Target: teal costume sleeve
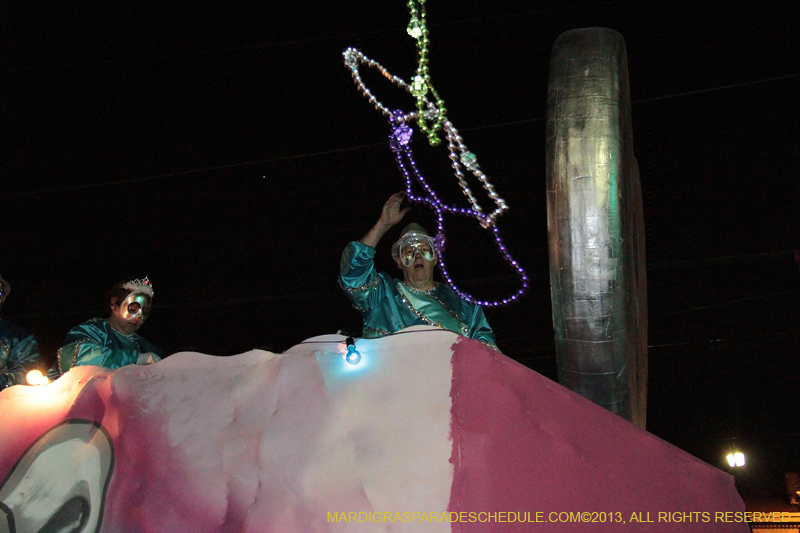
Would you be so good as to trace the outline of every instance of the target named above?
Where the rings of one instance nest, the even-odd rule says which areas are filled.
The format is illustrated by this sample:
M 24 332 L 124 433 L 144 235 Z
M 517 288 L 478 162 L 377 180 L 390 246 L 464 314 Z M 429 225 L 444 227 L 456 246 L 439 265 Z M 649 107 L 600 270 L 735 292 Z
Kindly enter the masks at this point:
M 38 367 L 39 352 L 38 343 L 32 334 L 8 321 L 0 319 L 0 390 L 8 386 L 25 383 L 25 378 L 28 371 Z
M 481 308 L 464 300 L 448 285 L 440 284 L 428 294 L 421 294 L 418 301 L 426 300 L 426 311 L 433 308 L 434 312 L 426 314 L 415 307 L 413 301 L 402 294 L 398 288 L 402 282 L 374 269 L 375 249 L 355 240 L 347 245 L 341 257 L 339 282 L 354 308 L 360 312 L 364 321 L 362 337 L 369 338 L 387 335 L 414 325 L 434 325 L 439 327 L 448 322 L 438 317 L 456 317 L 459 326 L 453 331 L 477 340 L 497 349 L 494 333 L 486 320 Z
M 374 268 L 375 249 L 360 242 L 356 241 L 349 243 L 342 255 L 340 265 L 340 284 L 354 308 L 363 312 L 374 307 L 377 298 L 375 294 L 379 281 L 377 273 Z
M 404 313 L 393 300 L 394 293 L 393 286 L 395 280 L 384 274 L 376 271 L 374 267 L 375 249 L 358 241 L 353 241 L 347 245 L 341 257 L 339 283 L 354 308 L 360 312 L 364 321 L 362 337 L 369 338 L 384 336 L 409 326 L 425 323 L 408 312 Z
M 114 330 L 105 319 L 95 318 L 77 326 L 68 332 L 63 345 L 58 354 L 59 375 L 63 373 L 73 366 L 100 366 L 110 369 L 115 369 L 136 363 L 140 354 L 151 352 L 161 357 L 161 350 L 142 337 L 135 333 L 129 336 L 124 335 Z
M 470 338 L 477 340 L 495 349 L 498 349 L 496 343 L 495 336 L 491 327 L 486 319 L 483 311 L 480 306 L 473 304 L 467 304 L 472 307 L 471 316 L 469 323 Z
M 440 284 L 431 293 L 432 297 L 436 300 L 441 303 L 442 307 L 453 314 L 457 315 L 462 325 L 462 334 L 472 339 L 478 340 L 494 349 L 499 351 L 493 330 L 486 319 L 482 308 L 478 305 L 469 302 L 460 297 L 460 295 L 448 285 L 444 284 Z

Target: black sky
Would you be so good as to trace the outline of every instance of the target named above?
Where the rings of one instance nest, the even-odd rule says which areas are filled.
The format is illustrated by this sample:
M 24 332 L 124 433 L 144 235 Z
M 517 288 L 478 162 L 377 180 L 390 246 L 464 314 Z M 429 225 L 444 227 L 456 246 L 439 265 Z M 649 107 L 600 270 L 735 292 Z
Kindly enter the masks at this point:
M 227 2 L 9 1 L 1 4 L 0 105 L 1 114 L 0 271 L 15 287 L 3 316 L 33 330 L 50 358 L 71 326 L 105 312 L 104 291 L 117 280 L 149 275 L 157 291 L 153 315 L 141 332 L 170 353 L 186 348 L 225 356 L 258 347 L 281 351 L 311 336 L 344 330 L 357 333 L 361 323 L 335 283 L 343 244 L 361 237 L 376 219 L 385 197 L 404 186 L 387 145 L 388 124 L 355 89 L 340 54 L 353 45 L 406 80 L 414 71 L 417 51 L 405 28 L 409 18 L 403 0 L 349 2 Z M 487 313 L 505 353 L 550 378 L 556 379 L 549 292 L 545 193 L 545 110 L 550 51 L 558 35 L 573 28 L 602 26 L 618 30 L 626 40 L 632 98 L 634 149 L 641 171 L 646 226 L 650 325 L 649 430 L 717 466 L 725 437 L 737 437 L 752 450 L 753 471 L 774 480 L 798 465 L 800 324 L 798 242 L 800 79 L 800 5 L 795 1 L 478 1 L 428 0 L 432 77 L 453 121 L 511 209 L 498 223 L 507 244 L 531 276 L 531 289 L 523 302 Z M 452 274 L 468 289 L 489 298 L 515 288 L 514 276 L 492 253 L 490 241 L 475 228 L 453 220 L 449 254 Z M 451 201 L 459 200 L 444 151 L 428 151 L 429 177 Z M 409 108 L 412 101 L 375 76 L 365 76 L 386 103 Z M 393 269 L 386 245 L 379 252 L 379 267 Z M 423 223 L 431 218 L 420 206 L 412 214 Z

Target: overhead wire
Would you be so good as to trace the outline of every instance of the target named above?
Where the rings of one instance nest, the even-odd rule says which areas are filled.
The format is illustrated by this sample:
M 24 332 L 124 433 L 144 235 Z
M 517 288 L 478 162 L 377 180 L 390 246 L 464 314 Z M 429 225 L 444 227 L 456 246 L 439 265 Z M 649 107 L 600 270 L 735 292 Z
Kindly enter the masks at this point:
M 795 330 L 793 331 L 789 331 L 750 336 L 742 337 L 729 337 L 714 339 L 702 339 L 658 344 L 648 345 L 648 349 L 680 346 L 686 346 L 702 344 L 712 344 L 736 341 L 737 342 L 741 342 L 753 340 L 761 340 L 800 334 L 800 330 Z
M 5 198 L 39 195 L 60 192 L 122 185 L 156 180 L 241 167 L 316 157 L 368 149 L 386 145 L 386 142 L 377 142 L 348 147 L 276 157 L 258 160 L 227 164 L 182 171 L 176 171 L 150 176 L 79 185 L 41 189 L 16 193 L 4 194 Z M 789 75 L 748 82 L 674 94 L 634 101 L 632 104 L 685 96 L 752 85 L 791 78 L 800 77 L 800 72 Z M 463 129 L 464 132 L 478 131 L 536 122 L 545 120 L 546 116 L 537 118 L 509 121 Z
M 653 319 L 658 318 L 691 312 L 703 310 L 751 301 L 758 300 L 770 297 L 800 292 L 800 288 L 796 288 L 783 291 L 774 292 L 762 295 L 716 303 L 712 304 L 684 309 L 652 315 L 648 318 Z
M 786 75 L 751 81 L 711 88 L 701 89 L 679 93 L 648 98 L 640 99 L 632 103 L 638 104 L 645 103 L 667 99 L 680 97 L 729 89 L 755 85 L 799 77 L 800 73 L 794 73 Z

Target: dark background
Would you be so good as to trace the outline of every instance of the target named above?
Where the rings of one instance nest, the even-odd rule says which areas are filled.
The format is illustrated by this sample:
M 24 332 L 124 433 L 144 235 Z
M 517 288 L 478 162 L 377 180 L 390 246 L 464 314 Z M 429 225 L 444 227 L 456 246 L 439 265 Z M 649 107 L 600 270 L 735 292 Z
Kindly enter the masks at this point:
M 404 0 L 334 2 L 40 1 L 0 3 L 0 109 L 2 117 L 0 144 L 0 270 L 14 287 L 2 314 L 37 334 L 45 357 L 52 358 L 68 328 L 93 316 L 107 316 L 105 290 L 118 280 L 149 275 L 157 294 L 151 318 L 140 332 L 170 353 L 185 349 L 226 356 L 257 347 L 280 352 L 307 338 L 343 329 L 357 335 L 361 322 L 336 285 L 339 255 L 346 242 L 360 238 L 376 220 L 385 199 L 404 185 L 387 145 L 388 123 L 356 90 L 340 54 L 352 45 L 407 80 L 416 67 L 416 46 L 405 30 L 409 18 Z M 556 380 L 548 274 L 545 185 L 545 110 L 550 51 L 558 35 L 573 28 L 602 26 L 618 30 L 626 40 L 630 73 L 635 154 L 640 165 L 646 225 L 650 332 L 648 430 L 718 467 L 728 438 L 737 438 L 750 463 L 737 477 L 744 492 L 781 494 L 785 469 L 799 469 L 800 283 L 797 259 L 799 185 L 800 4 L 796 1 L 743 1 L 429 0 L 431 74 L 452 120 L 511 209 L 498 222 L 507 245 L 532 278 L 527 296 L 510 307 L 485 311 L 505 354 Z M 498 259 L 489 238 L 474 224 L 448 219 L 450 270 L 463 288 L 491 299 L 516 289 L 515 274 Z M 428 164 L 425 173 L 448 202 L 461 201 L 444 149 L 430 150 L 419 136 L 414 145 Z M 370 71 L 363 76 L 384 102 L 411 110 L 412 100 Z M 379 268 L 394 270 L 388 251 L 393 232 L 379 250 Z M 410 216 L 431 226 L 429 212 L 418 206 Z

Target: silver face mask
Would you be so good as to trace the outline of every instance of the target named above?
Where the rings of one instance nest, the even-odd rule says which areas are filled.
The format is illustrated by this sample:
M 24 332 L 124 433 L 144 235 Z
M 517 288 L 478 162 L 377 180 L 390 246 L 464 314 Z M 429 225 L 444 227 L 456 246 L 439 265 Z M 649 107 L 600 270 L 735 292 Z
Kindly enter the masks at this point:
M 418 253 L 422 258 L 430 262 L 434 261 L 436 257 L 434 242 L 432 237 L 423 233 L 409 232 L 402 236 L 398 241 L 394 243 L 392 250 L 392 257 L 396 260 L 400 260 L 403 265 L 409 268 L 413 263 Z
M 130 320 L 140 317 L 142 318 L 142 323 L 148 317 L 151 305 L 148 297 L 139 293 L 130 293 L 120 305 L 120 312 L 123 319 Z

